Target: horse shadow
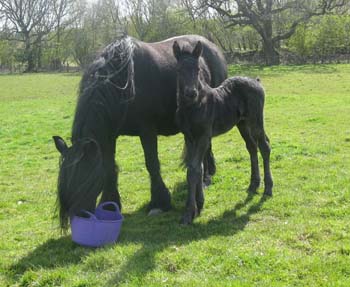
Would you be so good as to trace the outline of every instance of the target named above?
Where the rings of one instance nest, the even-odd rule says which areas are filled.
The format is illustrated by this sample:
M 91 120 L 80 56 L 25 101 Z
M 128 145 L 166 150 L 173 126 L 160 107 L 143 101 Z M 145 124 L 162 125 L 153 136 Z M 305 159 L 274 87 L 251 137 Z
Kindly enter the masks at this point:
M 53 269 L 61 266 L 65 266 L 77 264 L 81 262 L 82 258 L 86 257 L 90 253 L 95 250 L 82 247 L 72 242 L 70 236 L 66 235 L 56 239 L 50 239 L 22 258 L 17 262 L 13 264 L 8 268 L 7 272 L 9 277 L 13 277 L 12 279 L 18 278 L 18 275 L 24 274 L 26 271 L 36 269 Z
M 123 225 L 122 232 L 117 245 L 121 246 L 126 246 L 131 243 L 140 244 L 141 248 L 137 250 L 125 264 L 121 266 L 119 271 L 107 282 L 105 286 L 113 286 L 126 280 L 131 276 L 138 274 L 145 275 L 156 267 L 155 258 L 156 254 L 171 246 L 177 247 L 185 246 L 194 241 L 202 240 L 215 235 L 229 236 L 233 236 L 245 228 L 249 222 L 252 215 L 258 213 L 268 197 L 262 196 L 258 202 L 251 205 L 244 214 L 237 216 L 237 212 L 248 205 L 254 198 L 256 194 L 247 193 L 246 198 L 242 201 L 238 202 L 232 209 L 225 212 L 219 217 L 204 223 L 199 223 L 195 221 L 191 226 L 183 226 L 179 224 L 180 215 L 186 198 L 187 190 L 187 186 L 186 182 L 176 184 L 172 197 L 174 207 L 172 211 L 153 217 L 145 216 L 146 212 L 146 205 L 133 212 L 123 214 L 125 219 Z M 79 264 L 90 254 L 94 252 L 98 252 L 99 249 L 88 248 L 82 247 L 72 242 L 70 236 L 65 235 L 57 239 L 50 239 L 8 268 L 8 276 L 14 280 L 18 279 L 18 275 L 24 274 L 26 271 L 36 269 L 54 269 L 58 267 Z M 105 249 L 113 249 L 116 245 L 109 245 L 102 248 Z
M 136 251 L 133 255 L 104 286 L 114 286 L 125 281 L 135 276 L 139 276 L 143 277 L 153 270 L 156 266 L 156 255 L 169 247 L 177 248 L 188 245 L 190 242 L 206 239 L 212 236 L 232 236 L 244 230 L 253 215 L 259 212 L 264 204 L 270 197 L 262 195 L 259 201 L 248 206 L 253 200 L 257 193 L 247 193 L 246 198 L 238 203 L 230 210 L 225 211 L 221 216 L 204 223 L 198 223 L 195 221 L 191 226 L 183 226 L 179 224 L 180 214 L 183 210 L 178 206 L 183 206 L 187 192 L 187 185 L 185 182 L 176 185 L 172 197 L 174 207 L 172 211 L 154 218 L 149 219 L 148 224 L 144 214 L 144 208 L 132 213 L 126 215 L 127 219 L 123 227 L 125 234 L 118 243 L 118 245 L 126 245 L 131 243 L 140 244 L 142 247 Z M 142 220 L 143 228 L 134 230 L 134 220 L 138 218 Z M 248 207 L 247 211 L 241 215 L 237 216 L 238 211 L 246 207 Z M 171 273 L 171 265 L 169 270 Z

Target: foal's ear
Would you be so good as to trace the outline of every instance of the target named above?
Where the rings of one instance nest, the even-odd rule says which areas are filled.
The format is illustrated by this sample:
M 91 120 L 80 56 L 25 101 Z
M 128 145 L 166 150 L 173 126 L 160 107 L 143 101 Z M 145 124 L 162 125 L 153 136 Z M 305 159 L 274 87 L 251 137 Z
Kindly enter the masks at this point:
M 177 41 L 174 41 L 173 46 L 173 53 L 177 60 L 179 60 L 181 53 L 181 49 Z
M 203 48 L 201 41 L 198 41 L 192 53 L 193 56 L 197 58 L 199 58 L 201 56 Z
M 58 151 L 62 154 L 64 154 L 68 149 L 68 147 L 64 140 L 61 137 L 57 136 L 53 136 L 53 139 L 55 143 L 55 145 Z

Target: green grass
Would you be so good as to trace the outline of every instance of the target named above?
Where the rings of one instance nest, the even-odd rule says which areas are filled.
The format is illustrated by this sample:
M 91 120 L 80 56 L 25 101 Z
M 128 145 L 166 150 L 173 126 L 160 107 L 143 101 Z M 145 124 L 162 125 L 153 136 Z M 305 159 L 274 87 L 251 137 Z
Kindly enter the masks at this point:
M 257 196 L 249 197 L 245 191 L 249 182 L 250 171 L 249 156 L 236 129 L 213 140 L 213 148 L 217 163 L 217 172 L 212 186 L 207 189 L 205 208 L 192 226 L 183 227 L 178 224 L 186 200 L 185 171 L 179 167 L 182 142 L 182 135 L 159 138 L 159 151 L 164 179 L 171 191 L 174 207 L 173 211 L 154 217 L 147 217 L 145 207 L 150 197 L 148 177 L 139 138 L 122 137 L 118 140 L 117 157 L 121 169 L 119 179 L 125 219 L 118 244 L 98 249 L 83 248 L 72 243 L 69 236 L 62 236 L 53 217 L 55 202 L 55 189 L 58 170 L 58 155 L 51 138 L 52 134 L 69 138 L 80 75 L 51 74 L 0 76 L 0 286 L 260 286 L 350 286 L 350 65 L 324 65 L 318 66 L 284 66 L 271 68 L 230 66 L 230 75 L 259 76 L 266 90 L 265 125 L 272 144 L 271 164 L 275 183 L 273 199 L 264 200 L 261 187 Z

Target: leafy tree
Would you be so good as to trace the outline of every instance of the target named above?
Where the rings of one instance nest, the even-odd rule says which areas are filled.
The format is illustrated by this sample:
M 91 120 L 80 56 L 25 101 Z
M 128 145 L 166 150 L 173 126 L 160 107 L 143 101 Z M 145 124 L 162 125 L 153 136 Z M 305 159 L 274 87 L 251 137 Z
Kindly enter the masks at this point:
M 13 0 L 0 0 L 0 11 L 4 16 L 6 22 L 4 26 L 9 32 L 9 39 L 13 40 L 22 41 L 24 44 L 24 58 L 27 63 L 27 71 L 33 71 L 35 68 L 35 47 L 39 45 L 44 36 L 51 32 L 55 20 L 51 8 L 54 0 L 23 0 L 19 1 Z
M 312 17 L 318 15 L 323 15 L 345 6 L 347 4 L 347 0 L 291 0 L 276 1 L 272 0 L 237 0 L 233 1 L 225 0 L 200 0 L 201 8 L 206 9 L 210 8 L 217 12 L 221 16 L 228 26 L 233 26 L 237 25 L 242 26 L 249 25 L 253 27 L 261 37 L 263 49 L 265 56 L 266 64 L 271 65 L 279 64 L 280 60 L 278 50 L 281 40 L 285 40 L 289 38 L 295 33 L 296 29 L 301 23 L 306 23 Z
M 13 43 L 10 42 L 6 40 L 1 40 L 0 43 L 0 67 L 3 68 L 7 68 L 12 72 L 14 67 L 16 58 L 15 55 L 16 47 L 14 47 Z

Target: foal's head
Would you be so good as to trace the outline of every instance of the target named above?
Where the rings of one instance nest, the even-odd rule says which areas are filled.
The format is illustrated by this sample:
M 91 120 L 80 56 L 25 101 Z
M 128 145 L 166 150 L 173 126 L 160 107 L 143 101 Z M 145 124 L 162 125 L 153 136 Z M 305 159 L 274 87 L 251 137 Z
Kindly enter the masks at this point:
M 202 44 L 199 40 L 194 49 L 187 47 L 180 48 L 180 47 L 176 40 L 173 45 L 173 51 L 174 55 L 177 60 L 177 82 L 178 96 L 187 102 L 196 102 L 198 98 L 200 86 L 200 58 L 203 49 Z

